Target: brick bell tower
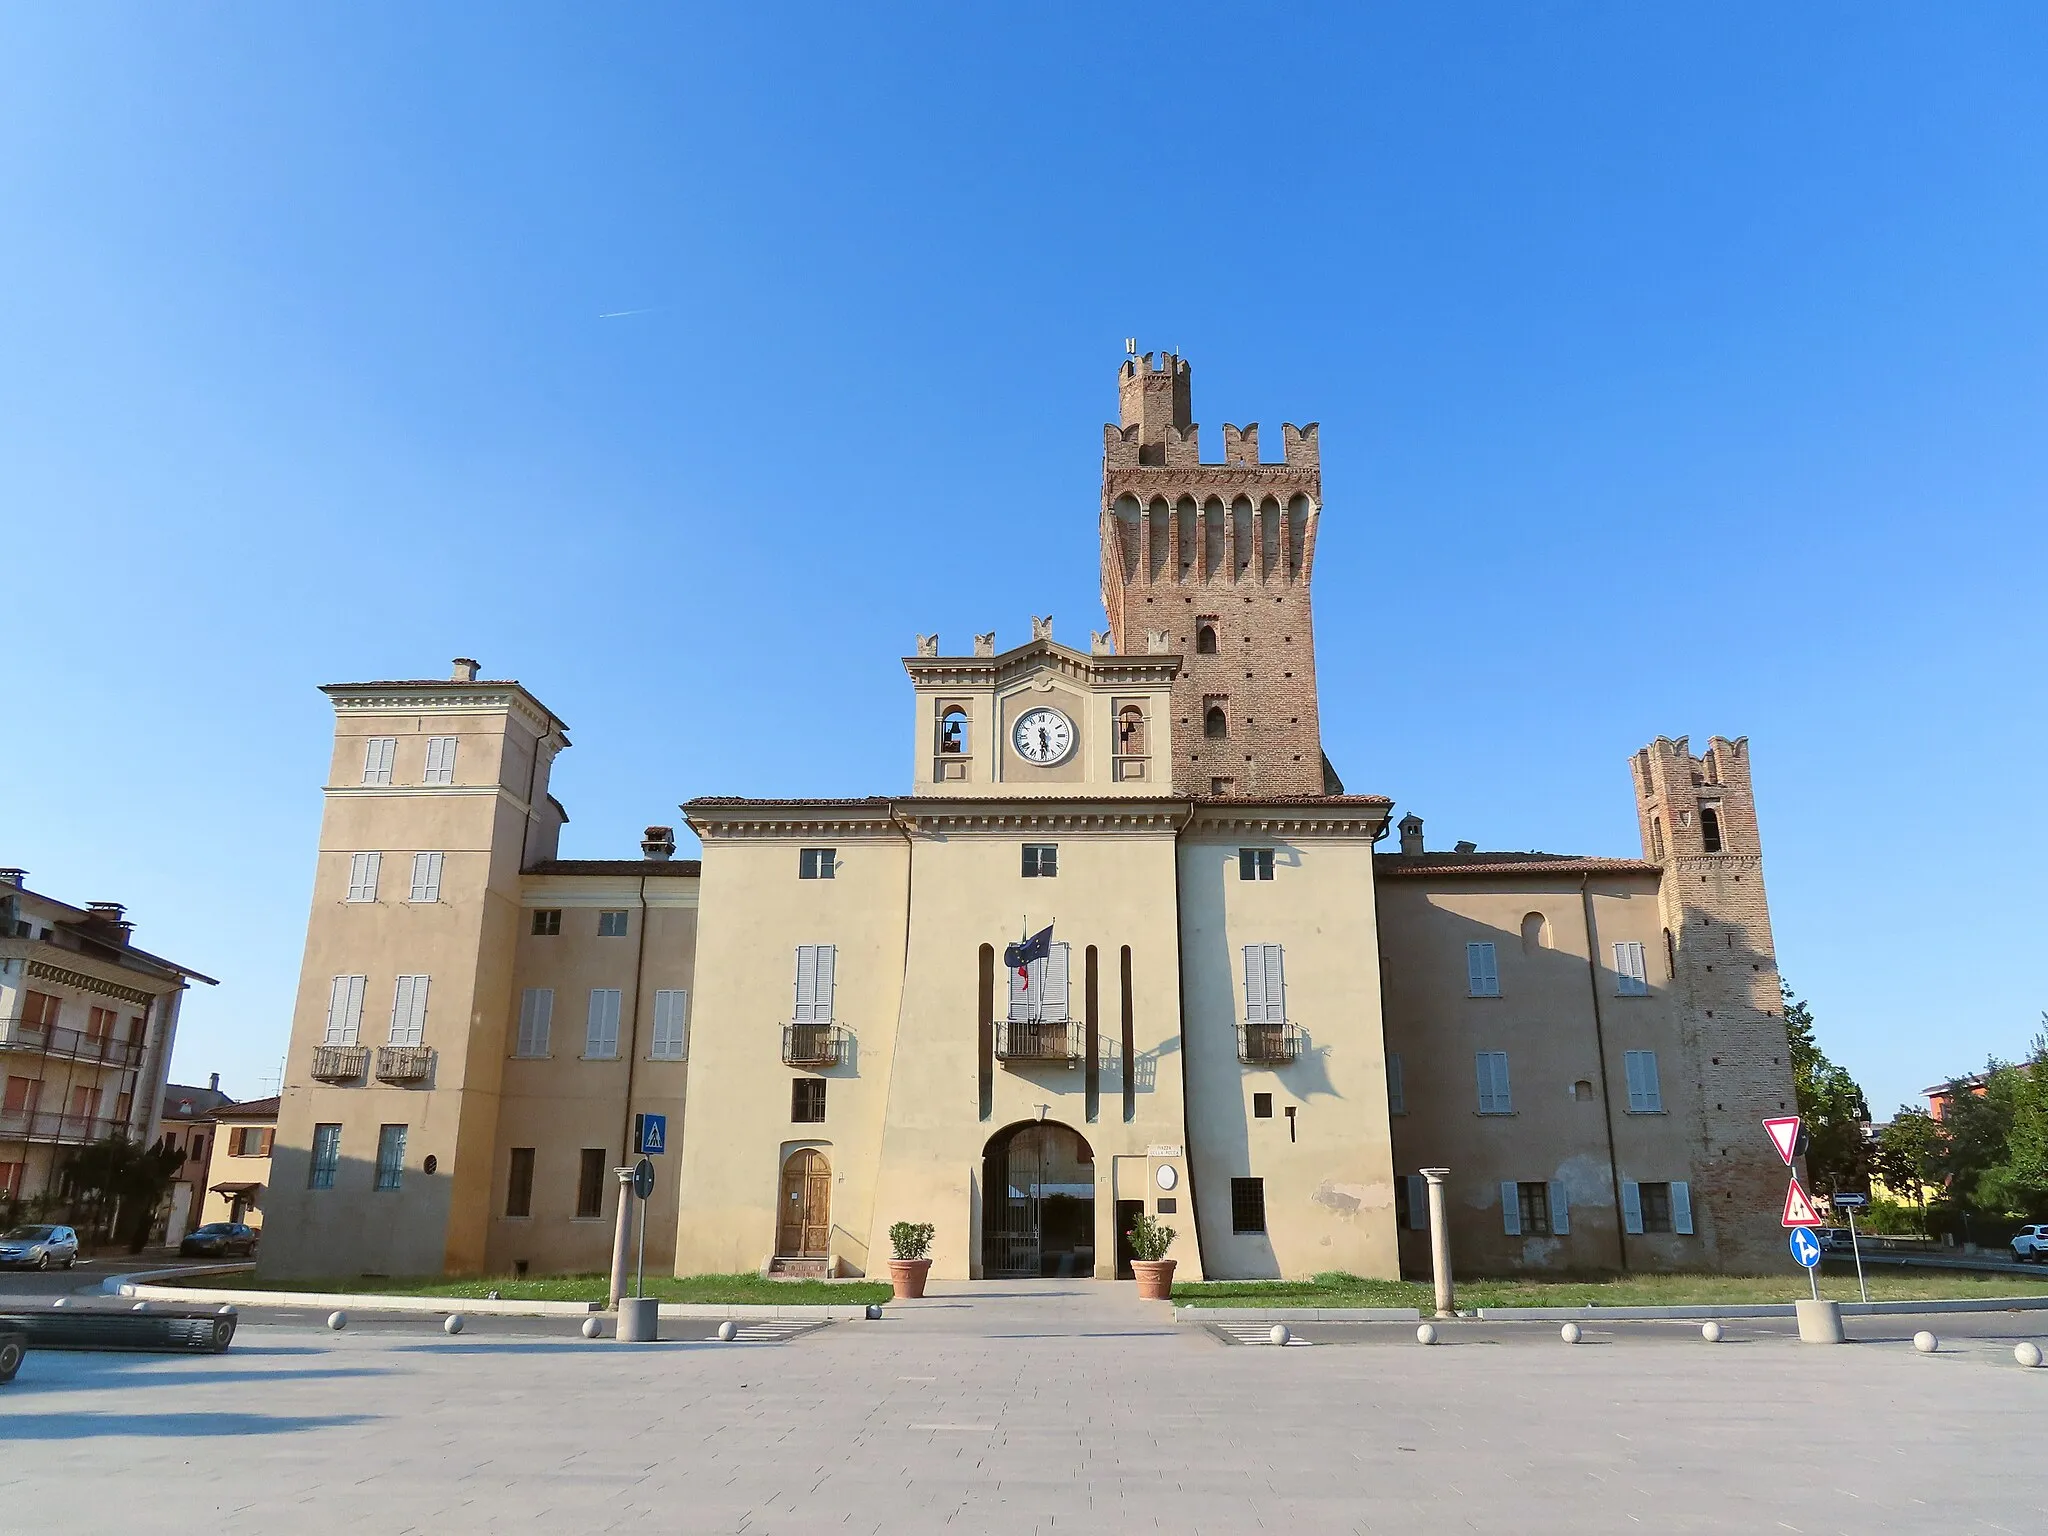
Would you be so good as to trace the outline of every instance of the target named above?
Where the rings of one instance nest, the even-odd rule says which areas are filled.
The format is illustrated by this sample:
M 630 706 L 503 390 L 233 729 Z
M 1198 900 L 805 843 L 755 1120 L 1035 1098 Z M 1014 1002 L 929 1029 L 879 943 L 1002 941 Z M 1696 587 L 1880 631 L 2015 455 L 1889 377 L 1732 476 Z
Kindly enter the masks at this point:
M 1224 462 L 1202 463 L 1191 413 L 1191 370 L 1180 355 L 1147 353 L 1124 361 L 1119 372 L 1120 424 L 1105 425 L 1101 523 L 1102 587 L 1112 643 L 1117 653 L 1174 652 L 1183 658 L 1174 693 L 1172 788 L 1178 794 L 1250 798 L 1342 793 L 1342 785 L 1321 751 L 1309 582 L 1321 499 L 1317 425 L 1283 425 L 1283 461 L 1261 463 L 1258 425 L 1223 426 Z

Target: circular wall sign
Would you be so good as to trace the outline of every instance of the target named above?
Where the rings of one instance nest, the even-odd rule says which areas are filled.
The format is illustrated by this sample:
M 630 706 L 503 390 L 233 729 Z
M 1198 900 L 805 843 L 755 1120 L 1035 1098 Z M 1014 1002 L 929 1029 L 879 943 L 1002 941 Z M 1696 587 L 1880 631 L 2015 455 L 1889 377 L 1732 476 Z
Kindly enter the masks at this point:
M 1170 1191 L 1176 1187 L 1178 1180 L 1177 1169 L 1171 1165 L 1161 1165 L 1156 1171 L 1156 1181 L 1160 1189 Z

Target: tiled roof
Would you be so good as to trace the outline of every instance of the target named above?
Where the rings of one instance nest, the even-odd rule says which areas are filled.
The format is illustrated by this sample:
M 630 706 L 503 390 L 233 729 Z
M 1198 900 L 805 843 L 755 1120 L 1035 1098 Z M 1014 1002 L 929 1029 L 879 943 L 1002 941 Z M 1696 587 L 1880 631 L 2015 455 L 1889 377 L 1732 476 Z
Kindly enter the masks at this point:
M 741 807 L 746 806 L 769 807 L 865 807 L 884 808 L 892 803 L 892 797 L 884 796 L 849 797 L 775 798 L 759 798 L 735 796 L 699 796 L 686 803 L 683 808 L 687 810 L 694 806 L 713 807 Z
M 1376 854 L 1375 872 L 1382 876 L 1630 874 L 1659 875 L 1661 867 L 1644 861 L 1520 851 L 1477 851 L 1470 853 Z
M 280 1096 L 272 1096 L 261 1100 L 221 1105 L 212 1113 L 216 1120 L 253 1120 L 274 1119 L 278 1117 L 280 1106 Z
M 701 876 L 701 862 L 697 860 L 654 860 L 641 858 L 612 860 L 545 860 L 530 866 L 523 872 L 530 875 L 580 876 L 647 876 L 661 878 L 695 878 Z
M 916 806 L 1016 799 L 1056 801 L 1112 798 L 1079 788 L 1072 793 L 1051 795 L 1033 793 L 1010 796 L 998 794 L 965 796 L 932 794 L 897 796 L 790 798 L 756 798 L 732 796 L 702 796 L 685 803 L 684 807 L 780 807 L 885 808 L 893 804 Z M 1114 799 L 1140 802 L 1193 801 L 1202 805 L 1258 807 L 1271 805 L 1349 807 L 1391 807 L 1394 802 L 1389 797 L 1373 795 L 1226 796 L 1197 795 L 1118 795 Z

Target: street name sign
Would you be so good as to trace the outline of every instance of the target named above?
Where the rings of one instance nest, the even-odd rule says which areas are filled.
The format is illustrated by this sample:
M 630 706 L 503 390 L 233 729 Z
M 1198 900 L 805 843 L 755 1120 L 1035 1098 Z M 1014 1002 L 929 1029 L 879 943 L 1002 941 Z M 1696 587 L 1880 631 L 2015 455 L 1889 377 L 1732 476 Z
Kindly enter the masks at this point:
M 1765 1119 L 1762 1123 L 1785 1164 L 1790 1167 L 1795 1160 L 1800 1124 L 1798 1115 Z
M 1781 1224 L 1786 1227 L 1802 1227 L 1819 1226 L 1825 1223 L 1795 1176 L 1789 1183 Z
M 1811 1269 L 1819 1263 L 1822 1251 L 1818 1241 L 1806 1227 L 1795 1227 L 1790 1234 L 1790 1249 L 1793 1257 L 1803 1266 Z

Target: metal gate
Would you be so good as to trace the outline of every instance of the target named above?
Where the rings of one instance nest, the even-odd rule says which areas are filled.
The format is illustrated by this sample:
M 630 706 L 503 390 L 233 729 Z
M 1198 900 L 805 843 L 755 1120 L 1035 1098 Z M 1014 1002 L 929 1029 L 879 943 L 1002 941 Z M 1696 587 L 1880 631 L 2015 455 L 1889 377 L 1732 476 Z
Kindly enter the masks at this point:
M 1083 1204 L 1071 1186 L 1076 1156 L 1091 1167 L 1093 1154 L 1080 1134 L 1060 1124 L 1037 1123 L 1017 1127 L 990 1142 L 984 1161 L 985 1196 L 983 1242 L 983 1274 L 989 1278 L 1033 1278 L 1073 1272 L 1077 1260 L 1083 1273 L 1092 1272 L 1092 1253 L 1077 1252 L 1073 1226 L 1092 1227 L 1092 1186 Z M 1060 1207 L 1048 1253 L 1047 1200 Z

